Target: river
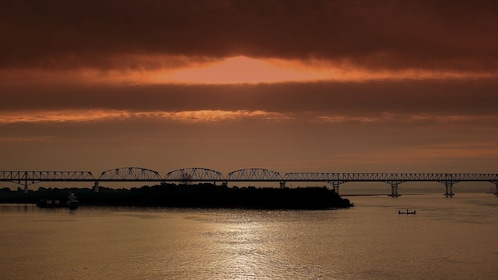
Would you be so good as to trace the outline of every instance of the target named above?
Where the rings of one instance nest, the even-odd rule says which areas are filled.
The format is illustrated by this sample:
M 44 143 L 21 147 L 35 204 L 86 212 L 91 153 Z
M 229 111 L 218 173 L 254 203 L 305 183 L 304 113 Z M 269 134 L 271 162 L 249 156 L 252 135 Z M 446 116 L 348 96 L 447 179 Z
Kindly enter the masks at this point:
M 210 210 L 188 209 L 81 207 L 74 211 L 63 209 L 40 209 L 32 205 L 0 205 L 0 279 L 342 279 L 496 279 L 498 272 L 498 198 L 490 194 L 469 194 L 459 193 L 447 200 L 442 194 L 406 195 L 395 199 L 385 196 L 347 196 L 355 205 L 354 209 L 317 211 Z M 398 215 L 399 209 L 417 209 L 417 215 Z

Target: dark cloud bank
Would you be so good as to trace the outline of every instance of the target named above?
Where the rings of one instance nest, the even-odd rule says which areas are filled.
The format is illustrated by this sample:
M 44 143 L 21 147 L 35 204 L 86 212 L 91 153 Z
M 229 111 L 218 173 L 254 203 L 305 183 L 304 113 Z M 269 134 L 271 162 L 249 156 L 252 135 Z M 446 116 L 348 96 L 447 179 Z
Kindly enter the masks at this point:
M 107 68 L 134 67 L 155 67 L 155 63 L 115 59 L 125 55 L 183 55 L 191 57 L 222 57 L 236 55 L 306 59 L 319 58 L 375 69 L 444 69 L 470 71 L 496 71 L 498 67 L 498 16 L 498 2 L 482 0 L 478 1 L 246 1 L 239 0 L 199 1 L 141 1 L 115 0 L 64 1 L 60 0 L 44 1 L 16 1 L 5 0 L 0 3 L 0 68 L 19 67 L 72 68 L 83 67 Z

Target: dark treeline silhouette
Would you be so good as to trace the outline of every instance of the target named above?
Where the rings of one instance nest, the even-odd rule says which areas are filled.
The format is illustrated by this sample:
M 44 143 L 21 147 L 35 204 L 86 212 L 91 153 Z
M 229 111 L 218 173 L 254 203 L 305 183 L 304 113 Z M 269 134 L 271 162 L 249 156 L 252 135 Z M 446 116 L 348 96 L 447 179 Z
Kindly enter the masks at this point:
M 0 189 L 0 203 L 35 203 L 42 199 L 55 199 L 64 200 L 71 191 L 79 197 L 80 206 L 90 205 L 97 206 L 129 206 L 152 207 L 197 208 L 236 208 L 259 209 L 328 209 L 345 208 L 353 206 L 349 200 L 341 198 L 336 192 L 325 187 L 285 188 L 232 187 L 218 186 L 211 184 L 197 184 L 193 185 L 181 184 L 163 184 L 151 186 L 143 186 L 139 188 L 123 189 L 113 189 L 102 187 L 98 193 L 94 192 L 90 189 L 74 188 L 45 188 L 41 187 L 36 191 L 25 193 L 20 189 L 13 191 L 7 188 Z

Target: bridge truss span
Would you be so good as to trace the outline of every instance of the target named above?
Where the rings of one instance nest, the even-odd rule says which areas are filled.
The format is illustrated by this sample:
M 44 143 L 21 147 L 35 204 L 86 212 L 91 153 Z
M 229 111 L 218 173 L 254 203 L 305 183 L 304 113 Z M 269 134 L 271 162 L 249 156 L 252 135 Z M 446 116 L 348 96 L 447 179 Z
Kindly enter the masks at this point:
M 453 197 L 452 187 L 455 183 L 462 182 L 489 182 L 496 185 L 496 194 L 498 197 L 498 174 L 492 173 L 343 173 L 296 172 L 292 173 L 286 173 L 283 180 L 288 181 L 315 182 L 320 181 L 332 184 L 333 187 L 337 192 L 340 185 L 347 182 L 383 182 L 391 185 L 391 192 L 390 196 L 394 197 L 398 197 L 398 185 L 405 182 L 438 182 L 444 184 L 446 189 L 445 194 L 446 197 Z
M 184 168 L 168 172 L 165 177 L 163 181 L 170 182 L 189 182 L 193 181 L 198 182 L 219 182 L 224 180 L 222 173 L 218 171 L 210 169 L 204 168 Z
M 49 181 L 54 182 L 59 181 L 63 182 L 76 181 L 95 181 L 96 179 L 90 171 L 0 171 L 0 181 L 9 181 L 21 184 L 21 183 L 31 182 L 31 184 L 42 181 Z
M 279 182 L 284 181 L 279 172 L 267 169 L 261 168 L 245 168 L 247 169 L 242 169 L 230 172 L 228 174 L 226 178 L 227 181 L 277 181 Z
M 91 182 L 96 180 L 93 174 L 89 171 L 0 171 L 0 181 L 7 182 L 12 182 L 17 184 L 24 185 L 24 191 L 27 192 L 28 190 L 28 186 L 39 182 Z
M 310 182 L 323 181 L 325 182 L 330 181 L 335 181 L 339 180 L 339 173 L 328 173 L 324 172 L 320 173 L 310 172 L 293 172 L 291 173 L 286 173 L 284 176 L 283 180 L 286 181 L 292 181 L 301 182 L 312 181 Z
M 341 182 L 351 182 L 355 181 L 359 182 L 364 181 L 378 181 L 382 182 L 393 181 L 405 181 L 407 177 L 402 173 L 328 173 L 324 172 L 320 173 L 308 172 L 297 172 L 293 173 L 286 173 L 283 180 L 290 181 L 310 181 L 314 182 L 319 181 L 330 182 L 334 181 Z
M 122 167 L 108 170 L 103 172 L 97 180 L 100 181 L 128 181 L 132 182 L 135 181 L 140 182 L 153 181 L 160 182 L 163 180 L 159 173 L 156 171 L 144 168 L 136 167 Z
M 457 181 L 457 182 L 464 181 L 488 181 L 490 182 L 498 180 L 498 174 L 488 173 L 331 173 L 321 172 L 323 173 L 315 172 L 296 172 L 292 173 L 286 173 L 284 177 L 284 181 L 366 181 L 377 181 L 381 182 L 398 181 L 402 182 L 415 181 L 432 181 L 436 182 Z

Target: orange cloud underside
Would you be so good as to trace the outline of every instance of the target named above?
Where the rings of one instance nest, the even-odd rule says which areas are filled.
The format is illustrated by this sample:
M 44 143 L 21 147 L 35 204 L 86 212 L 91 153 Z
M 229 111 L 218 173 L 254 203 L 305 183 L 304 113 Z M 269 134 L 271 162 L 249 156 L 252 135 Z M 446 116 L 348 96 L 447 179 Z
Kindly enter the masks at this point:
M 275 59 L 258 59 L 241 56 L 235 56 L 220 61 L 203 64 L 195 64 L 188 67 L 163 72 L 151 73 L 143 81 L 151 83 L 209 84 L 243 84 L 297 82 L 336 81 L 355 81 L 389 79 L 449 79 L 487 77 L 494 76 L 496 73 L 473 73 L 445 71 L 441 72 L 408 69 L 395 71 L 383 70 L 368 70 L 344 63 L 334 63 L 330 61 L 310 60 L 306 61 Z
M 278 61 L 254 59 L 242 56 L 238 56 L 225 59 L 220 62 L 183 69 L 164 74 L 160 74 L 151 79 L 158 82 L 166 81 L 182 83 L 220 84 L 255 83 L 295 82 L 304 81 L 324 80 L 330 78 L 330 73 L 297 65 L 279 65 Z
M 182 58 L 183 63 L 167 64 L 168 57 L 157 57 L 158 64 L 153 67 L 147 67 L 154 58 L 135 58 L 137 65 L 142 65 L 139 61 L 143 61 L 144 67 L 132 69 L 109 69 L 105 70 L 93 69 L 53 70 L 35 69 L 26 70 L 18 69 L 0 71 L 0 76 L 7 84 L 22 85 L 28 81 L 32 84 L 56 83 L 89 84 L 225 84 L 248 84 L 271 83 L 332 81 L 349 81 L 358 82 L 370 80 L 430 79 L 448 79 L 496 77 L 498 74 L 493 72 L 485 72 L 432 71 L 411 69 L 401 70 L 377 70 L 365 69 L 345 63 L 335 63 L 330 61 L 310 60 L 259 59 L 242 56 L 236 56 L 220 60 L 191 58 Z M 176 62 L 179 58 L 170 57 Z
M 261 110 L 250 111 L 246 110 L 237 110 L 233 111 L 215 110 L 177 111 L 146 111 L 108 110 L 96 110 L 73 110 L 41 111 L 17 112 L 0 114 L 0 124 L 31 123 L 39 123 L 50 122 L 54 123 L 67 122 L 87 122 L 107 120 L 118 120 L 141 119 L 147 118 L 150 119 L 159 119 L 194 123 L 197 122 L 211 122 L 242 119 L 261 119 L 282 120 L 291 118 L 285 114 L 274 112 L 269 112 Z
M 304 119 L 298 114 L 266 111 L 264 110 L 202 110 L 180 111 L 138 111 L 103 109 L 81 110 L 63 110 L 36 110 L 16 112 L 10 112 L 0 113 L 0 124 L 33 123 L 90 122 L 112 120 L 117 121 L 121 120 L 140 119 L 153 119 L 177 122 L 200 123 L 217 122 L 246 119 L 260 120 L 289 121 Z M 498 118 L 494 115 L 454 115 L 418 114 L 397 114 L 385 112 L 380 114 L 368 115 L 350 115 L 334 114 L 330 115 L 310 114 L 303 113 L 308 121 L 319 123 L 328 124 L 352 122 L 359 123 L 381 123 L 398 122 L 411 123 L 424 122 L 445 124 L 446 123 L 470 123 L 474 122 L 487 123 L 495 123 Z

